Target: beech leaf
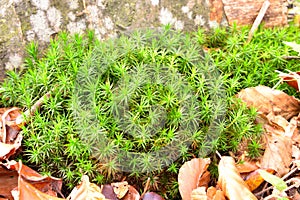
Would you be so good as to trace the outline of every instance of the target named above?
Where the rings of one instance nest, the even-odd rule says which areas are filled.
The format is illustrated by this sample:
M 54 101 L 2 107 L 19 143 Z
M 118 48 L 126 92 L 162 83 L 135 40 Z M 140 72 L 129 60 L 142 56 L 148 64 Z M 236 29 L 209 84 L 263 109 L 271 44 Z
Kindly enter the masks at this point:
M 266 86 L 256 86 L 258 87 L 248 88 L 240 91 L 237 95 L 237 97 L 247 104 L 248 107 L 255 107 L 261 115 L 267 116 L 269 113 L 273 113 L 275 115 L 280 115 L 286 119 L 289 119 L 299 114 L 300 110 L 300 101 L 294 97 L 290 96 L 285 93 L 281 91 L 272 89 Z
M 181 196 L 183 200 L 191 200 L 192 191 L 198 187 L 209 184 L 208 183 L 209 179 L 207 178 L 200 183 L 199 184 L 204 173 L 206 178 L 207 176 L 207 169 L 210 163 L 210 159 L 208 158 L 204 159 L 200 158 L 195 158 L 185 163 L 184 163 L 180 169 L 179 172 L 178 179 L 179 189 Z
M 257 198 L 252 194 L 247 185 L 241 177 L 235 165 L 235 162 L 233 158 L 228 156 L 223 156 L 220 161 L 218 168 L 219 172 L 219 175 L 218 184 L 224 193 L 227 198 L 237 200 L 256 200 Z

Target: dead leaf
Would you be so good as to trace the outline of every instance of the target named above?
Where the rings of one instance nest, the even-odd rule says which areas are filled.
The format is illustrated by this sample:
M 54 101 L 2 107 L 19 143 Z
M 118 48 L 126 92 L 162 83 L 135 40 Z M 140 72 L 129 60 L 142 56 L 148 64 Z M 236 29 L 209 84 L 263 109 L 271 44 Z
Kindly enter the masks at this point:
M 247 88 L 241 91 L 236 96 L 246 103 L 248 107 L 255 107 L 260 114 L 267 116 L 269 113 L 273 113 L 275 116 L 279 115 L 285 118 L 285 119 L 289 119 L 294 116 L 298 115 L 300 111 L 300 101 L 294 97 L 290 96 L 283 92 L 278 90 L 274 90 L 266 86 L 259 86 L 251 88 Z
M 219 175 L 218 184 L 222 190 L 225 194 L 226 197 L 230 199 L 241 200 L 255 200 L 257 199 L 250 191 L 247 185 L 243 180 L 238 172 L 237 168 L 236 168 L 234 159 L 231 157 L 227 156 L 223 156 L 220 161 L 218 168 L 219 172 Z
M 18 186 L 18 172 L 13 170 L 9 170 L 2 166 L 0 166 L 0 196 L 5 198 L 8 199 L 13 199 L 13 197 L 11 193 L 12 190 Z
M 101 186 L 102 193 L 105 197 L 106 199 L 113 200 L 118 200 L 117 196 L 114 191 L 112 186 L 110 184 L 106 184 Z
M 89 177 L 85 175 L 83 175 L 81 180 L 81 184 L 73 189 L 71 193 L 68 198 L 68 199 L 73 200 L 106 200 L 105 196 L 101 193 L 101 189 L 96 184 L 92 183 L 89 182 Z
M 127 194 L 121 199 L 124 200 L 138 200 L 140 199 L 140 195 L 139 193 L 133 186 L 129 185 Z
M 208 200 L 208 198 L 206 192 L 206 188 L 204 187 L 199 187 L 197 188 L 192 191 L 191 198 L 193 200 Z
M 277 173 L 279 177 L 281 177 L 286 174 L 289 170 L 289 165 L 291 164 L 292 160 L 292 142 L 291 138 L 287 137 L 277 134 L 270 132 L 272 133 L 265 133 L 264 135 L 266 139 L 267 142 L 265 151 L 260 163 L 261 167 L 261 168 L 268 169 L 266 168 L 274 169 Z M 273 128 L 269 126 L 268 130 L 270 131 Z M 264 125 L 267 126 L 269 125 Z
M 112 186 L 115 193 L 119 199 L 123 198 L 125 196 L 129 189 L 129 186 L 127 181 L 125 181 L 121 182 L 111 183 Z
M 142 200 L 164 200 L 160 195 L 154 192 L 146 192 L 142 198 Z
M 15 170 L 18 174 L 18 188 L 17 192 L 19 195 L 23 194 L 26 196 L 30 195 L 29 193 L 29 189 L 27 189 L 33 187 L 36 189 L 32 191 L 32 192 L 36 192 L 34 191 L 37 190 L 41 192 L 46 195 L 54 196 L 56 197 L 58 192 L 59 193 L 61 194 L 62 180 L 60 179 L 49 176 L 43 176 L 39 174 L 35 171 L 25 165 L 22 164 L 21 159 L 18 163 L 15 161 L 9 161 L 6 163 L 1 165 L 3 166 L 10 170 Z M 20 181 L 21 183 L 23 185 L 20 185 Z M 25 190 L 24 192 L 21 190 Z
M 280 74 L 278 76 L 280 77 L 282 82 L 286 82 L 289 85 L 294 88 L 299 92 L 300 84 L 300 72 L 291 72 L 287 74 L 288 73 L 282 73 L 284 72 L 276 71 Z
M 210 159 L 209 158 L 203 159 L 199 158 L 195 158 L 183 164 L 179 171 L 178 179 L 179 189 L 181 196 L 183 200 L 190 200 L 191 198 L 192 191 L 201 185 L 205 185 L 209 183 L 199 183 L 203 175 L 207 170 L 208 167 L 210 163 Z
M 255 162 L 245 161 L 241 162 L 243 163 L 236 164 L 236 167 L 238 171 L 240 174 L 243 173 L 247 173 L 252 172 L 259 168 L 256 164 Z
M 21 128 L 20 127 L 16 125 L 15 121 L 18 116 L 22 116 L 19 108 L 14 107 L 12 108 L 0 108 L 0 138 L 0 150 L 1 148 L 0 157 L 0 161 L 8 159 L 10 156 L 14 155 L 17 150 L 21 146 L 22 136 L 20 133 Z
M 259 169 L 256 170 L 248 175 L 246 178 L 245 182 L 248 186 L 251 192 L 252 191 L 253 191 L 261 185 L 265 180 L 258 172 Z M 275 171 L 272 169 L 266 169 L 267 172 L 274 174 Z
M 62 198 L 58 198 L 53 196 L 47 195 L 49 194 L 44 193 L 37 189 L 32 185 L 25 180 L 20 176 L 19 175 L 18 188 L 18 200 L 30 200 L 28 199 L 37 200 L 62 200 Z

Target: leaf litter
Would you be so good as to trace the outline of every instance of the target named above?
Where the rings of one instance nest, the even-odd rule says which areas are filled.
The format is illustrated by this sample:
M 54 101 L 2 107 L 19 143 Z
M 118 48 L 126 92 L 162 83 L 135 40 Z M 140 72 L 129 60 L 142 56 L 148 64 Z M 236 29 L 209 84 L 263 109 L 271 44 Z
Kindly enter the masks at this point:
M 300 195 L 297 189 L 300 185 L 300 177 L 297 173 L 300 169 L 300 136 L 299 132 L 300 116 L 300 101 L 294 97 L 288 95 L 281 91 L 264 86 L 259 86 L 251 88 L 247 88 L 239 92 L 236 96 L 245 102 L 247 106 L 256 108 L 259 115 L 256 121 L 262 125 L 264 129 L 263 137 L 264 141 L 264 153 L 258 160 L 252 160 L 242 153 L 238 160 L 243 162 L 236 163 L 234 158 L 229 156 L 221 156 L 218 166 L 219 175 L 217 184 L 213 186 L 208 168 L 211 162 L 209 158 L 195 158 L 183 164 L 179 171 L 178 178 L 179 190 L 183 200 L 213 200 L 232 199 L 236 200 L 249 199 L 299 199 Z M 100 200 L 113 199 L 133 200 L 164 199 L 160 195 L 154 192 L 149 192 L 147 186 L 141 196 L 136 189 L 125 181 L 98 186 L 90 181 L 88 176 L 83 175 L 80 184 L 74 188 L 69 196 L 65 198 L 61 192 L 62 184 L 62 179 L 41 175 L 21 162 L 10 160 L 20 148 L 22 139 L 22 128 L 26 123 L 25 119 L 31 116 L 34 111 L 51 95 L 47 93 L 33 108 L 23 114 L 19 108 L 0 108 L 0 122 L 1 126 L 0 137 L 0 194 L 2 199 L 35 199 L 39 200 L 48 199 L 89 200 L 96 199 Z M 279 73 L 281 82 L 285 82 L 299 91 L 299 72 L 290 72 L 289 74 Z
M 194 180 L 198 180 L 202 175 L 204 170 L 203 167 L 198 167 L 198 171 L 189 164 L 184 164 L 181 168 L 178 178 L 179 184 L 179 188 L 184 188 L 186 192 L 180 192 L 183 200 L 201 200 L 224 199 L 236 200 L 253 199 L 300 199 L 300 195 L 298 191 L 300 184 L 299 168 L 300 164 L 300 136 L 299 132 L 300 116 L 300 100 L 281 91 L 270 88 L 266 86 L 256 86 L 258 87 L 247 88 L 240 91 L 236 96 L 244 102 L 249 108 L 253 107 L 257 110 L 258 114 L 256 121 L 262 125 L 263 129 L 262 141 L 264 152 L 262 156 L 254 160 L 247 157 L 245 152 L 238 156 L 238 163 L 235 162 L 234 156 L 221 156 L 218 166 L 219 175 L 217 184 L 213 185 L 201 185 L 201 183 L 196 183 L 200 186 L 196 186 Z M 291 72 L 288 74 L 280 73 L 281 83 L 285 82 L 295 89 L 299 92 L 299 76 L 300 72 Z M 194 159 L 186 163 L 195 162 Z

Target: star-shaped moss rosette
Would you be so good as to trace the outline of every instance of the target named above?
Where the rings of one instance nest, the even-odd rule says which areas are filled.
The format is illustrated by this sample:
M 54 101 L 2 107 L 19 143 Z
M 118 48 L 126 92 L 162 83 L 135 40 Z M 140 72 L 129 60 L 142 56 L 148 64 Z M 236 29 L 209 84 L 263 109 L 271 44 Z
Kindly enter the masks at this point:
M 194 36 L 178 32 L 166 27 L 160 30 L 138 30 L 126 35 L 98 44 L 93 51 L 87 58 L 85 64 L 78 72 L 76 82 L 73 108 L 81 138 L 92 148 L 93 156 L 99 159 L 101 169 L 131 172 L 150 172 L 161 169 L 185 154 L 197 134 L 207 128 L 201 135 L 204 144 L 201 152 L 205 154 L 210 153 L 213 147 L 210 143 L 219 136 L 218 124 L 222 122 L 225 109 L 224 92 L 219 72 L 197 43 Z

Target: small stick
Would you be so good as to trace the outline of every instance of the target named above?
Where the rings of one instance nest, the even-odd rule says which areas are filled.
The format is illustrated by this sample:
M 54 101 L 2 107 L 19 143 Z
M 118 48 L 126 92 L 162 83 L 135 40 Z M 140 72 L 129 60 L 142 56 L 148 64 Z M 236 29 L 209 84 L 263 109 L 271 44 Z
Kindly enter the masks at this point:
M 300 56 L 282 56 L 283 59 L 288 60 L 296 59 L 300 59 Z
M 141 197 L 141 200 L 147 191 L 148 191 L 150 183 L 150 177 L 148 177 L 146 184 L 144 188 L 144 190 L 140 197 Z
M 263 3 L 263 4 L 252 26 L 248 36 L 247 42 L 248 44 L 251 40 L 255 31 L 256 31 L 262 20 L 265 15 L 265 14 L 267 10 L 270 5 L 270 2 L 267 0 Z
M 18 116 L 16 119 L 16 124 L 19 125 L 26 122 L 25 119 L 26 119 L 34 115 L 35 112 L 45 101 L 47 99 L 51 96 L 51 92 L 53 92 L 56 87 L 55 87 L 50 91 L 48 92 L 44 95 L 37 101 L 36 102 L 32 107 L 24 112 L 23 115 Z

